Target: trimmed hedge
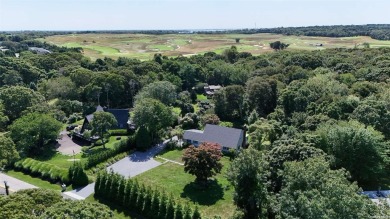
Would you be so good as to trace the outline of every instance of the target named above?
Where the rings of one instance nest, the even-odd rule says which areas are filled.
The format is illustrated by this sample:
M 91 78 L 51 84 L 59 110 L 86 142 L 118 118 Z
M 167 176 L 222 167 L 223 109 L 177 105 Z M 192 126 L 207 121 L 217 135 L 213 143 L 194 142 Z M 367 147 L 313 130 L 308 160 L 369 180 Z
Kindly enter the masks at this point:
M 118 154 L 128 151 L 129 151 L 134 144 L 134 138 L 135 137 L 131 136 L 127 139 L 123 139 L 118 142 L 115 143 L 113 149 L 109 149 L 99 152 L 89 155 L 85 164 L 85 169 L 89 169 L 99 164 L 100 163 L 104 162 Z
M 113 136 L 128 136 L 129 134 L 129 132 L 125 129 L 112 129 L 114 130 L 109 130 L 110 135 Z
M 65 183 L 69 183 L 68 170 L 64 168 L 61 168 L 57 166 L 43 162 L 35 160 L 31 158 L 27 158 L 19 161 L 14 164 L 15 169 L 20 170 L 26 173 L 30 174 L 34 176 L 37 176 L 43 179 L 46 179 L 54 183 L 59 182 Z
M 102 172 L 99 172 L 95 184 L 95 196 L 122 206 L 125 208 L 131 209 L 147 218 L 161 218 L 194 219 L 200 219 L 201 217 L 197 207 L 194 211 L 190 208 L 188 204 L 184 205 L 173 198 L 172 196 L 168 197 L 165 193 L 161 193 L 158 189 L 152 189 L 141 184 L 137 180 L 127 179 L 120 175 L 112 172 L 108 173 L 106 171 Z

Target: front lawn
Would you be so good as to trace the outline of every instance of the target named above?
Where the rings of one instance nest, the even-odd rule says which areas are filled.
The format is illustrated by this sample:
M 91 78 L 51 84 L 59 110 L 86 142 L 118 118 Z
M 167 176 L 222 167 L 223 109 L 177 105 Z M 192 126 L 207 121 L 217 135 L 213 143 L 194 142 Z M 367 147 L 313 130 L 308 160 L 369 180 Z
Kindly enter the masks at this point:
M 74 156 L 64 155 L 62 154 L 53 150 L 53 151 L 44 155 L 38 157 L 34 159 L 51 164 L 55 165 L 59 167 L 68 169 L 73 163 L 74 162 L 73 159 L 76 159 L 76 162 L 83 162 L 84 160 L 82 157 L 82 153 L 77 154 L 73 157 Z
M 201 212 L 204 217 L 213 217 L 217 215 L 221 216 L 221 218 L 228 218 L 233 215 L 235 207 L 233 203 L 233 188 L 227 180 L 225 176 L 225 173 L 230 164 L 229 158 L 223 157 L 221 160 L 224 166 L 221 173 L 216 176 L 210 183 L 209 188 L 202 188 L 195 184 L 195 176 L 188 174 L 184 172 L 184 166 L 168 162 L 135 177 L 140 182 L 150 186 L 161 190 L 173 195 L 176 198 L 189 203 L 193 206 L 198 205 Z M 175 151 L 170 151 L 159 156 L 169 159 L 176 160 L 181 156 L 182 151 L 174 150 Z
M 162 152 L 159 155 L 159 156 L 164 158 L 167 159 L 182 163 L 183 163 L 182 158 L 183 150 L 174 150 L 166 151 L 166 150 Z

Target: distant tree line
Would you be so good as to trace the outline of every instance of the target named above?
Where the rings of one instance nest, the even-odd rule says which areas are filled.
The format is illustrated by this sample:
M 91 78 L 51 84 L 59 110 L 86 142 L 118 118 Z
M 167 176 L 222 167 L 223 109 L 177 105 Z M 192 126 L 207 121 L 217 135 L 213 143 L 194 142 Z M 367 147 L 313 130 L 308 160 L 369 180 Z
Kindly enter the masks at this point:
M 100 33 L 105 34 L 150 34 L 154 35 L 171 34 L 245 34 L 266 33 L 270 33 L 288 35 L 295 35 L 333 37 L 369 36 L 374 39 L 383 40 L 390 40 L 390 24 L 367 24 L 365 25 L 340 25 L 318 26 L 290 27 L 263 28 L 249 29 L 250 28 L 243 29 L 223 30 L 225 29 L 217 30 L 105 30 L 93 31 L 95 30 L 85 31 L 24 31 L 4 32 L 0 32 L 0 41 L 8 41 L 19 42 L 53 35 L 80 34 Z

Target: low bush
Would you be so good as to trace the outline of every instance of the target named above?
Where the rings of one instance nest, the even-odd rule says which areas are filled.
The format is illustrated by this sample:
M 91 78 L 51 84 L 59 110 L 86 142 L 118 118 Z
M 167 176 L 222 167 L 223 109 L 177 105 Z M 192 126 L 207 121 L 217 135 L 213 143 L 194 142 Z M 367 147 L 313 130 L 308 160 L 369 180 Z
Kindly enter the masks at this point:
M 165 147 L 167 150 L 182 149 L 177 140 L 171 140 L 167 142 Z
M 125 136 L 129 135 L 128 131 L 125 129 L 113 129 L 115 130 L 110 130 L 109 132 L 111 136 Z
M 15 169 L 19 170 L 25 173 L 40 177 L 40 178 L 49 180 L 50 181 L 54 183 L 58 182 L 67 183 L 69 182 L 68 174 L 68 170 L 67 169 L 58 167 L 54 165 L 39 161 L 35 160 L 31 158 L 27 158 L 19 161 L 14 164 Z

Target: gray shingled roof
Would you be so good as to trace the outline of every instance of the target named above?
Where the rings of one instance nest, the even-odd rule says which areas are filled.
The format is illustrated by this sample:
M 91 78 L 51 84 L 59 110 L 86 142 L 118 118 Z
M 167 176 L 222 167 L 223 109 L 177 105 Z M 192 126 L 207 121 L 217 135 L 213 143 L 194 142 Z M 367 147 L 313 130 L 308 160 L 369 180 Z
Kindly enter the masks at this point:
M 199 130 L 186 130 L 184 133 L 183 138 L 186 139 L 195 140 L 199 142 L 210 142 L 217 143 L 223 146 L 228 147 L 234 147 L 239 143 L 240 137 L 243 132 L 243 130 L 239 129 L 224 127 L 216 125 L 206 124 L 205 130 L 203 132 Z
M 99 105 L 97 107 L 95 112 L 104 111 L 109 112 L 114 115 L 118 123 L 117 126 L 117 128 L 126 128 L 129 117 L 129 109 L 105 109 Z M 93 119 L 93 114 L 90 114 L 86 116 L 87 121 L 90 123 Z
M 106 112 L 111 112 L 109 113 L 113 114 L 117 121 L 118 122 L 117 127 L 120 128 L 125 128 L 127 127 L 127 123 L 129 118 L 129 109 L 106 109 Z

